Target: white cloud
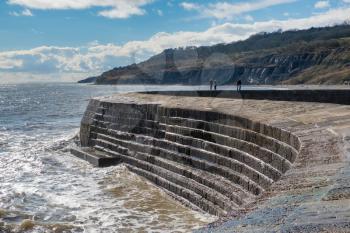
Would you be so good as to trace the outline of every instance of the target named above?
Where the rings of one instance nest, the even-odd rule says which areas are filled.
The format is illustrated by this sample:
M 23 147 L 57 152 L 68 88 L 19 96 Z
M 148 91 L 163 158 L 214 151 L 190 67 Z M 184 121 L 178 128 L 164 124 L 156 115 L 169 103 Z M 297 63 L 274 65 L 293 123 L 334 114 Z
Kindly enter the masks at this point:
M 19 5 L 31 9 L 38 9 L 42 10 L 53 9 L 57 10 L 72 9 L 86 9 L 94 7 L 102 7 L 107 9 L 99 11 L 98 14 L 105 17 L 112 18 L 127 18 L 133 15 L 141 15 L 145 14 L 145 10 L 141 7 L 154 1 L 152 0 L 8 0 L 8 4 Z
M 254 18 L 250 15 L 246 15 L 245 17 L 244 15 L 244 20 L 248 21 L 249 22 L 255 21 L 254 20 Z
M 254 2 L 243 2 L 237 3 L 221 2 L 205 5 L 200 5 L 192 3 L 186 2 L 181 3 L 182 7 L 187 10 L 193 10 L 198 11 L 201 17 L 207 18 L 226 19 L 230 20 L 235 16 L 246 13 L 262 9 L 276 5 L 291 3 L 298 0 L 259 0 Z
M 32 12 L 28 9 L 26 9 L 22 11 L 22 15 L 25 16 L 33 16 Z
M 163 16 L 163 11 L 159 9 L 158 8 L 157 13 L 159 16 Z
M 186 10 L 197 10 L 201 9 L 201 6 L 197 4 L 193 3 L 186 2 L 182 2 L 181 4 L 180 2 L 180 6 L 184 8 Z
M 175 5 L 170 1 L 168 1 L 167 4 L 167 6 L 172 7 Z
M 124 2 L 123 3 L 116 5 L 113 9 L 105 10 L 99 12 L 99 15 L 102 16 L 109 18 L 118 18 L 122 19 L 123 18 L 127 18 L 131 16 L 132 15 L 144 15 L 145 13 L 146 12 L 137 5 L 131 4 Z
M 330 6 L 330 2 L 328 0 L 326 1 L 319 1 L 315 3 L 314 7 L 318 9 L 319 9 L 329 8 Z
M 350 0 L 343 0 L 344 3 L 350 3 Z
M 252 35 L 262 31 L 269 32 L 279 30 L 304 29 L 312 27 L 317 27 L 338 24 L 350 19 L 350 8 L 343 8 L 332 10 L 306 18 L 282 20 L 272 20 L 259 22 L 239 24 L 231 23 L 226 23 L 219 25 L 215 25 L 205 31 L 199 32 L 180 31 L 175 33 L 169 33 L 161 32 L 156 34 L 147 40 L 141 41 L 131 41 L 123 45 L 108 44 L 104 45 L 94 42 L 84 46 L 76 48 L 70 47 L 40 47 L 28 50 L 0 52 L 0 81 L 4 82 L 4 77 L 16 77 L 16 74 L 20 75 L 27 74 L 27 77 L 43 77 L 44 74 L 49 76 L 58 77 L 83 77 L 98 74 L 113 67 L 129 64 L 143 60 L 168 48 L 192 46 L 211 45 L 219 43 L 228 43 L 234 41 L 245 39 Z
M 27 16 L 33 16 L 32 12 L 28 9 L 26 9 L 22 11 L 22 15 Z
M 19 17 L 20 16 L 33 16 L 32 12 L 28 9 L 25 9 L 20 12 L 10 12 L 9 14 L 13 16 Z

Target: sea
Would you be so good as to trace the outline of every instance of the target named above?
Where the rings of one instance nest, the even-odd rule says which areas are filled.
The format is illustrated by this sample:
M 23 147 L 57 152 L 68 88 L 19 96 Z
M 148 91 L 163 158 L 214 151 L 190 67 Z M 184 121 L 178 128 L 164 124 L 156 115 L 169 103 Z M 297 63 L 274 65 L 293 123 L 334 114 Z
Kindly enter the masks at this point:
M 123 165 L 105 168 L 95 168 L 88 163 L 78 159 L 71 155 L 68 149 L 74 142 L 74 137 L 78 134 L 81 119 L 89 100 L 93 97 L 125 92 L 164 90 L 195 90 L 208 89 L 204 86 L 103 86 L 69 83 L 39 83 L 34 84 L 16 84 L 0 85 L 0 232 L 104 232 L 189 232 L 205 225 L 215 220 L 213 216 L 188 209 L 172 199 L 160 189 L 143 179 L 131 173 Z

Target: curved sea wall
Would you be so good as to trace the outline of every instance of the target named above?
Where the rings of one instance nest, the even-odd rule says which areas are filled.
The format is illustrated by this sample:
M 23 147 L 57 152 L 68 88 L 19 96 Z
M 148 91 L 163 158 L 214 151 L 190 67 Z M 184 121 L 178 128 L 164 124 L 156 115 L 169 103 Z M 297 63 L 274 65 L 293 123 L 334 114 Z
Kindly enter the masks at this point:
M 334 222 L 329 216 L 328 204 L 332 210 L 331 215 L 336 217 L 344 225 L 339 225 L 343 230 L 350 217 L 345 214 L 343 205 L 347 203 L 350 197 L 350 188 L 346 187 L 350 172 L 338 173 L 344 169 L 348 169 L 348 158 L 344 153 L 344 138 L 349 124 L 350 109 L 347 105 L 261 100 L 252 100 L 221 96 L 217 98 L 181 94 L 177 96 L 157 93 L 131 93 L 93 99 L 89 104 L 81 123 L 80 137 L 82 149 L 72 149 L 72 153 L 98 166 L 108 166 L 122 163 L 133 172 L 149 180 L 186 205 L 219 216 L 237 216 L 224 224 L 219 224 L 203 231 L 232 232 L 232 226 L 241 231 L 264 232 L 271 225 L 285 229 L 289 225 L 280 220 L 292 216 L 297 220 L 304 215 L 311 218 L 317 226 L 325 226 L 325 216 Z M 296 221 L 296 225 L 301 226 L 302 231 L 310 230 L 305 223 Z M 332 115 L 326 109 L 330 111 L 337 109 Z M 311 210 L 318 212 L 316 217 Z M 305 205 L 302 209 L 296 208 Z

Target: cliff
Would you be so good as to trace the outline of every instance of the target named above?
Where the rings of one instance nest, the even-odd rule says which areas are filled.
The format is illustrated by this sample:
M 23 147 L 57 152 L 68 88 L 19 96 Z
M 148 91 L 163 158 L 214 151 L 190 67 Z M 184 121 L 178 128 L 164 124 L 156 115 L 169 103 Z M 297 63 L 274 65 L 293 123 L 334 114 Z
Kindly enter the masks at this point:
M 210 79 L 216 79 L 219 85 L 232 84 L 241 79 L 244 84 L 340 84 L 350 80 L 350 25 L 340 25 L 339 26 L 320 28 L 312 28 L 307 30 L 267 33 L 261 33 L 253 36 L 246 40 L 228 44 L 221 44 L 210 46 L 168 49 L 144 62 L 123 67 L 118 67 L 104 73 L 97 77 L 95 84 L 175 84 L 192 85 L 207 84 Z
M 95 83 L 97 79 L 97 77 L 91 77 L 78 81 L 78 83 L 83 83 L 81 84 L 90 83 Z

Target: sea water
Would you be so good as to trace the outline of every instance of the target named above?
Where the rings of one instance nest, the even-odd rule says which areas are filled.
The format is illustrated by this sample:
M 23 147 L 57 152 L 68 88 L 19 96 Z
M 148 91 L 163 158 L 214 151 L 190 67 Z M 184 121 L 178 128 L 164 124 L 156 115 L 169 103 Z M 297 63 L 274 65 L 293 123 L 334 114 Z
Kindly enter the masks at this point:
M 156 90 L 165 90 L 204 89 L 208 87 L 170 86 L 103 86 L 72 84 L 18 84 L 14 85 L 0 85 L 0 232 L 135 232 L 187 232 L 213 221 L 214 217 L 202 213 L 196 212 L 184 207 L 169 197 L 162 191 L 143 179 L 131 173 L 124 166 L 117 166 L 106 168 L 96 168 L 87 163 L 72 156 L 67 149 L 73 142 L 72 138 L 79 132 L 80 121 L 90 98 L 122 92 Z

